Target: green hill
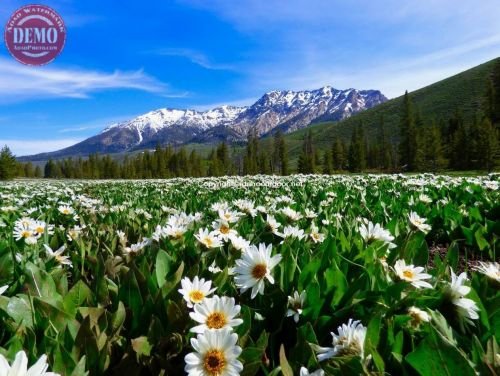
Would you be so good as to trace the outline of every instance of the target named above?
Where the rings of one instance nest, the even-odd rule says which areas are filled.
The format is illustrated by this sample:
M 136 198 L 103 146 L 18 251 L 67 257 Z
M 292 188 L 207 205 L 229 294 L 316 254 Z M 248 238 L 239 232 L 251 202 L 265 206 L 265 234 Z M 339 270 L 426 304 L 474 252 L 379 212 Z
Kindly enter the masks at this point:
M 481 108 L 484 103 L 487 91 L 487 81 L 491 74 L 495 65 L 500 63 L 500 57 L 488 62 L 423 88 L 409 93 L 424 122 L 442 119 L 448 120 L 457 110 L 461 111 L 465 121 L 470 122 Z M 292 167 L 294 168 L 299 154 L 304 136 L 308 129 L 312 129 L 314 144 L 320 151 L 330 147 L 335 137 L 341 138 L 348 142 L 354 126 L 362 122 L 368 141 L 377 135 L 377 126 L 382 115 L 385 122 L 385 128 L 393 143 L 399 142 L 399 126 L 403 95 L 339 122 L 333 122 L 319 123 L 284 136 L 288 144 Z M 264 147 L 269 146 L 270 140 L 263 140 Z

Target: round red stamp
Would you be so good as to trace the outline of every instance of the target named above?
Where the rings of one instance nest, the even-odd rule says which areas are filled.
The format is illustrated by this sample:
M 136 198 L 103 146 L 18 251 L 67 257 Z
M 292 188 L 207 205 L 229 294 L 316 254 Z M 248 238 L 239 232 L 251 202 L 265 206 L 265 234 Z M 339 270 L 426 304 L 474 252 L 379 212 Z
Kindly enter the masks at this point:
M 19 62 L 28 65 L 33 65 L 37 66 L 47 64 L 53 61 L 63 50 L 66 38 L 66 29 L 63 20 L 58 13 L 49 7 L 42 5 L 25 5 L 14 12 L 6 24 L 4 37 L 7 48 L 11 55 Z

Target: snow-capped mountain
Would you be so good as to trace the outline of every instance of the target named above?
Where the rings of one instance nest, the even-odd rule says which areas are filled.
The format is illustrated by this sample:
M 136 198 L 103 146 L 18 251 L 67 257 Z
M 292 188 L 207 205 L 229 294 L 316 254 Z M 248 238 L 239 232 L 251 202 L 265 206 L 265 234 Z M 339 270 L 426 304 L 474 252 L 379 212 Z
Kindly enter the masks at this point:
M 130 120 L 110 125 L 99 134 L 70 147 L 56 152 L 36 156 L 30 160 L 82 155 L 93 153 L 112 153 L 151 148 L 158 144 L 165 145 L 169 144 L 178 145 L 191 142 L 204 143 L 220 141 L 245 141 L 250 131 L 254 131 L 261 137 L 279 130 L 288 133 L 306 127 L 312 123 L 320 121 L 335 121 L 344 119 L 357 112 L 370 108 L 388 99 L 378 90 L 338 90 L 328 86 L 316 90 L 298 91 L 272 91 L 265 94 L 251 106 L 245 107 L 223 106 L 204 111 L 173 109 L 161 109 L 146 113 Z

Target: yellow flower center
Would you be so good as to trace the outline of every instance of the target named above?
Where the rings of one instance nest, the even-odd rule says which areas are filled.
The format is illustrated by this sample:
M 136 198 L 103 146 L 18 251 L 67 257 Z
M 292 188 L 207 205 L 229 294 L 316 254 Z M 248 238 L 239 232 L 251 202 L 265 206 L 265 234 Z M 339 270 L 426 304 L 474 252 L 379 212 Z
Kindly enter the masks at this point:
M 190 292 L 189 295 L 190 300 L 194 303 L 199 303 L 203 300 L 205 296 L 204 293 L 199 290 L 194 290 Z
M 210 248 L 213 244 L 213 242 L 212 238 L 208 237 L 206 237 L 205 236 L 204 241 L 205 246 Z
M 227 323 L 227 320 L 225 315 L 221 312 L 214 312 L 207 316 L 206 324 L 209 329 L 220 329 L 224 327 Z
M 31 237 L 32 233 L 30 231 L 26 230 L 25 230 L 23 231 L 22 231 L 21 235 L 23 238 L 27 238 Z
M 44 232 L 44 227 L 39 226 L 34 230 L 39 234 L 43 234 Z
M 252 275 L 254 278 L 259 280 L 263 278 L 267 273 L 267 265 L 265 264 L 256 264 L 252 270 Z
M 225 225 L 221 225 L 220 229 L 218 230 L 223 234 L 228 234 L 230 230 L 230 228 L 229 227 Z
M 224 216 L 226 219 L 230 219 L 231 218 L 231 214 L 229 213 L 225 213 Z
M 405 278 L 410 279 L 410 280 L 414 278 L 414 273 L 410 270 L 404 270 L 403 273 L 402 273 Z
M 204 357 L 203 364 L 204 362 L 204 368 L 207 374 L 211 376 L 220 376 L 226 365 L 226 361 L 223 353 L 219 350 L 212 349 L 214 350 L 208 350 Z
M 67 214 L 66 215 L 70 213 L 69 209 L 63 209 L 63 214 Z

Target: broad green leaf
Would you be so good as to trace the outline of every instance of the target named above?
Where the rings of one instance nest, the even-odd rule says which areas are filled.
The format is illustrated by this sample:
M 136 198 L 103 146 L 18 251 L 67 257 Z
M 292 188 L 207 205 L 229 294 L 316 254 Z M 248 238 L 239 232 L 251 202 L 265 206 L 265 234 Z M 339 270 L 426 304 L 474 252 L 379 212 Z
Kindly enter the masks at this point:
M 433 328 L 428 335 L 418 346 L 415 350 L 407 355 L 405 359 L 420 375 L 425 376 L 456 376 L 454 375 L 473 376 L 477 375 L 472 367 L 470 362 L 460 350 Z

